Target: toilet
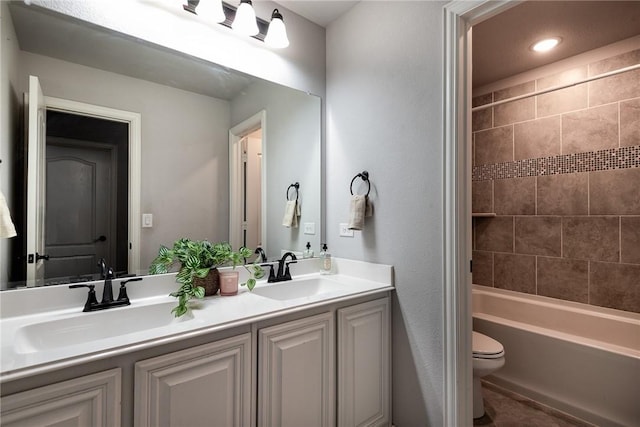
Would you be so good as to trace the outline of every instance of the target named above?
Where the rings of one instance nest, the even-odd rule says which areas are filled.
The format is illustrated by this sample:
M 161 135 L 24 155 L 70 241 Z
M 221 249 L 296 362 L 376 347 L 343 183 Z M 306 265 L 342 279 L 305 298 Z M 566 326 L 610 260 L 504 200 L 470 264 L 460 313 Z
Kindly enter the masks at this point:
M 472 331 L 473 371 L 473 418 L 480 418 L 485 414 L 482 393 L 481 378 L 495 371 L 503 366 L 505 362 L 503 345 L 494 339 L 480 333 Z

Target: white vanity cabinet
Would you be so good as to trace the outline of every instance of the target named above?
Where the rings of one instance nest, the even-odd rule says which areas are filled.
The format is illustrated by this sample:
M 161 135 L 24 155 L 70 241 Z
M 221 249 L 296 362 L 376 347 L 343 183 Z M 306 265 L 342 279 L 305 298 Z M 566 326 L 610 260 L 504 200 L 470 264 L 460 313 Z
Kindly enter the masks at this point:
M 251 334 L 247 333 L 234 337 L 137 362 L 135 366 L 135 404 L 134 408 L 135 426 L 209 426 L 232 427 L 250 426 L 251 422 Z
M 265 328 L 259 330 L 258 351 L 258 427 L 276 426 L 283 427 L 329 427 L 335 425 L 334 393 L 335 387 L 335 324 L 333 311 Z
M 390 298 L 383 298 L 340 309 L 337 313 L 338 342 L 337 361 L 337 376 L 338 416 L 337 423 L 338 427 L 363 426 L 391 426 L 390 375 Z
M 116 427 L 121 425 L 121 370 L 117 368 L 110 370 L 40 387 L 8 396 L 2 398 L 0 417 L 3 427 L 34 426 L 71 426 Z

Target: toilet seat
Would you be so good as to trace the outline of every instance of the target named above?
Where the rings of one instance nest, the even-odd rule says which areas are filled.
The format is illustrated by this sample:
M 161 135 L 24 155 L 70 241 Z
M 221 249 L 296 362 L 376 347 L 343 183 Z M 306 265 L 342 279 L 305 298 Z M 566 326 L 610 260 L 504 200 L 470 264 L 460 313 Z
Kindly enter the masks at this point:
M 504 348 L 501 343 L 492 338 L 472 330 L 472 346 L 473 358 L 484 359 L 497 359 L 504 356 Z

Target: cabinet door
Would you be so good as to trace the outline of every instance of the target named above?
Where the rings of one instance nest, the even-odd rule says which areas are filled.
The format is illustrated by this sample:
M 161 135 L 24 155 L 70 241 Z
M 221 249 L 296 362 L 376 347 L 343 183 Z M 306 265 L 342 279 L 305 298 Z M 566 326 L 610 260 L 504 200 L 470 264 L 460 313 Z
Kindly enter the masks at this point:
M 258 425 L 273 427 L 294 427 L 335 426 L 335 393 L 334 342 L 335 338 L 333 313 L 322 314 L 259 330 L 258 401 Z
M 247 333 L 239 336 L 141 361 L 135 364 L 135 426 L 215 426 L 226 427 L 250 425 L 251 411 L 251 334 Z
M 338 311 L 338 426 L 390 426 L 390 314 L 389 297 L 345 308 Z
M 111 370 L 58 383 L 3 397 L 0 417 L 3 427 L 34 426 L 75 426 L 79 427 L 90 426 L 121 426 L 121 420 L 120 408 L 121 402 L 121 369 Z

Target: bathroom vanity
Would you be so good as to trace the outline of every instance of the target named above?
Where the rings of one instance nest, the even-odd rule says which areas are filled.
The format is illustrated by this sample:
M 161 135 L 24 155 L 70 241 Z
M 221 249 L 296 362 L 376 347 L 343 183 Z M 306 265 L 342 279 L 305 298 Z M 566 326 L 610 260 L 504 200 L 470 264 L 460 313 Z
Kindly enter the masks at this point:
M 391 266 L 338 259 L 334 260 L 335 275 L 318 275 L 318 258 L 292 265 L 293 281 L 269 284 L 260 281 L 252 293 L 242 289 L 238 296 L 206 298 L 184 318 L 174 319 L 170 311 L 176 301 L 166 295 L 175 289 L 174 275 L 151 276 L 127 286 L 132 305 L 91 313 L 82 313 L 84 292 L 60 286 L 1 293 L 2 362 L 2 426 L 24 423 L 49 425 L 64 421 L 93 426 L 134 425 L 315 426 L 390 425 L 390 294 L 393 289 Z

